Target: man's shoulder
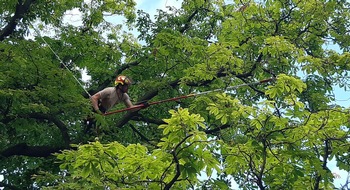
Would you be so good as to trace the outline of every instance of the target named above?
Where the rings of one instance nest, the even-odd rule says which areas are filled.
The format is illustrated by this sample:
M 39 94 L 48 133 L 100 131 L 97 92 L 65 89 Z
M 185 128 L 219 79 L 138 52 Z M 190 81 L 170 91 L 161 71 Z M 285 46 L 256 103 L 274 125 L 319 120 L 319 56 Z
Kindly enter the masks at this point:
M 116 91 L 115 87 L 108 87 L 103 90 L 103 91 L 114 92 Z
M 115 88 L 113 87 L 108 87 L 100 91 L 100 94 L 111 94 L 116 92 Z
M 116 87 L 107 87 L 104 89 L 113 90 L 113 91 L 116 90 Z
M 123 99 L 130 99 L 129 95 L 127 93 L 123 93 Z

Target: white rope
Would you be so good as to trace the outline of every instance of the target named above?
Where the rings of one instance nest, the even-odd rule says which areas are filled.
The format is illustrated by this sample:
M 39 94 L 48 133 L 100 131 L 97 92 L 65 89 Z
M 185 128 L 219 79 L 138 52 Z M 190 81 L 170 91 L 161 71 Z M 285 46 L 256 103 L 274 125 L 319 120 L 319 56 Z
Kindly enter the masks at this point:
M 39 37 L 40 37 L 49 48 L 59 61 L 71 74 L 73 77 L 86 93 L 89 97 L 91 97 L 90 93 L 85 89 L 82 83 L 78 80 L 74 74 L 67 66 L 58 55 L 51 47 L 41 35 L 39 31 L 30 23 L 30 24 Z

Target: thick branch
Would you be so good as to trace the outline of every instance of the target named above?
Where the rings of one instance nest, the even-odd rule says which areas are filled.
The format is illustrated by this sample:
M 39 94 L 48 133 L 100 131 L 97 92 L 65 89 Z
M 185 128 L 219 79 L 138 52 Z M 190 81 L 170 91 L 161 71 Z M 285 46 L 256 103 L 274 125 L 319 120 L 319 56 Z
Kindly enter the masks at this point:
M 185 142 L 189 137 L 193 136 L 192 134 L 187 136 L 181 141 L 180 141 L 172 151 L 171 153 L 173 156 L 173 161 L 175 162 L 176 166 L 176 171 L 175 175 L 172 180 L 168 183 L 166 185 L 164 188 L 166 190 L 170 189 L 172 187 L 179 177 L 181 173 L 180 169 L 179 158 L 178 160 L 176 151 L 178 147 L 179 148 L 181 144 Z
M 228 124 L 224 125 L 223 125 L 219 127 L 214 128 L 214 129 L 207 130 L 203 131 L 207 134 L 214 134 L 214 133 L 224 129 L 226 129 L 232 126 L 230 125 L 226 125 Z
M 34 157 L 47 157 L 51 155 L 53 154 L 51 153 L 56 153 L 63 149 L 63 147 L 59 147 L 39 146 L 28 146 L 27 144 L 23 143 L 21 143 L 8 148 L 1 152 L 0 155 L 3 157 L 9 157 L 17 155 L 27 156 Z
M 155 144 L 153 143 L 152 143 L 150 139 L 149 139 L 139 131 L 132 125 L 130 125 L 130 126 L 134 132 L 136 132 L 141 138 L 142 139 L 144 140 L 149 144 L 157 148 L 159 147 Z
M 53 123 L 57 126 L 61 133 L 63 141 L 64 141 L 65 145 L 65 147 L 68 147 L 70 143 L 70 138 L 68 132 L 68 130 L 65 124 L 60 120 L 56 117 L 52 115 L 45 114 L 39 113 L 33 113 L 28 116 L 30 117 L 39 120 L 48 120 L 48 121 Z
M 183 33 L 190 27 L 190 23 L 194 17 L 198 12 L 198 10 L 195 10 L 189 17 L 186 22 L 183 28 L 181 28 L 179 32 L 182 33 Z
M 331 155 L 331 150 L 330 143 L 328 139 L 326 139 L 324 143 L 325 143 L 324 152 L 322 156 L 323 161 L 322 162 L 322 167 L 325 171 L 330 172 L 330 171 L 327 166 L 327 161 L 329 157 L 330 153 Z M 319 188 L 319 186 L 322 180 L 322 175 L 320 174 L 318 174 L 315 180 L 314 189 L 314 190 L 318 190 Z
M 32 118 L 38 120 L 39 122 L 45 120 L 46 120 L 55 124 L 60 131 L 63 139 L 64 143 L 61 147 L 39 146 L 28 146 L 27 144 L 23 143 L 15 145 L 6 149 L 1 152 L 0 151 L 0 155 L 4 157 L 8 157 L 18 155 L 20 155 L 38 157 L 46 157 L 51 155 L 51 154 L 63 149 L 69 147 L 70 142 L 70 138 L 68 132 L 68 130 L 65 124 L 57 118 L 55 116 L 46 114 L 38 113 L 31 113 L 33 114 L 19 116 L 25 118 Z
M 26 0 L 23 4 L 23 0 L 18 0 L 18 5 L 17 3 L 15 13 L 12 17 L 9 22 L 0 32 L 0 41 L 2 41 L 8 36 L 9 36 L 14 33 L 15 29 L 19 22 L 29 11 L 30 7 L 35 1 L 36 0 Z
M 6 124 L 15 120 L 19 117 L 22 118 L 31 118 L 36 120 L 39 122 L 47 122 L 47 121 L 52 123 L 55 124 L 60 131 L 65 145 L 66 146 L 68 147 L 70 143 L 70 138 L 69 136 L 67 127 L 63 122 L 53 115 L 41 113 L 30 113 L 32 114 L 27 114 L 14 116 L 10 117 L 5 117 L 1 122 Z

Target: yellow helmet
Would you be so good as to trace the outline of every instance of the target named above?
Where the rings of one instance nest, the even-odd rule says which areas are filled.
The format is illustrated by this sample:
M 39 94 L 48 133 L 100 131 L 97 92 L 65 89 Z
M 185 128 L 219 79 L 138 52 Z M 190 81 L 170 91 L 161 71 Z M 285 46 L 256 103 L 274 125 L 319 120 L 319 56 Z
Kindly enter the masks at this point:
M 122 75 L 121 75 L 117 76 L 117 77 L 115 81 L 115 86 L 119 85 L 119 84 L 123 85 L 127 84 L 125 85 L 129 85 L 131 84 L 131 80 L 126 76 Z

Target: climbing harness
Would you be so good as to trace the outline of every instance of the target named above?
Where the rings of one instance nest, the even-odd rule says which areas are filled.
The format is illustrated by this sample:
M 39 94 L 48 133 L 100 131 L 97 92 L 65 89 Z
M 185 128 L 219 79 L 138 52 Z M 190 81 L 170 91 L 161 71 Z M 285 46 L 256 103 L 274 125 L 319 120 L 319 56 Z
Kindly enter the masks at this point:
M 153 102 L 148 103 L 149 106 L 166 102 L 175 101 L 181 99 L 183 99 L 196 96 L 203 95 L 214 92 L 223 91 L 223 89 L 213 89 L 215 90 L 203 91 L 205 92 L 194 93 L 177 97 L 167 99 Z M 248 86 L 265 83 L 275 80 L 277 78 L 270 78 L 262 80 L 256 82 L 246 83 L 234 86 L 227 87 L 225 90 L 230 90 L 239 88 L 244 86 Z M 140 109 L 145 108 L 145 105 L 143 104 L 139 104 L 132 107 L 122 109 L 109 112 L 108 112 L 104 114 L 105 116 L 114 114 L 127 111 L 136 109 Z
M 73 73 L 62 60 L 58 55 L 51 47 L 47 42 L 42 36 L 38 30 L 31 24 L 33 23 L 29 23 L 34 30 L 37 34 L 49 48 L 59 61 L 60 63 L 61 64 L 66 68 L 77 82 L 83 89 L 90 98 L 91 98 L 91 97 L 90 93 L 86 90 L 82 84 L 76 77 Z

